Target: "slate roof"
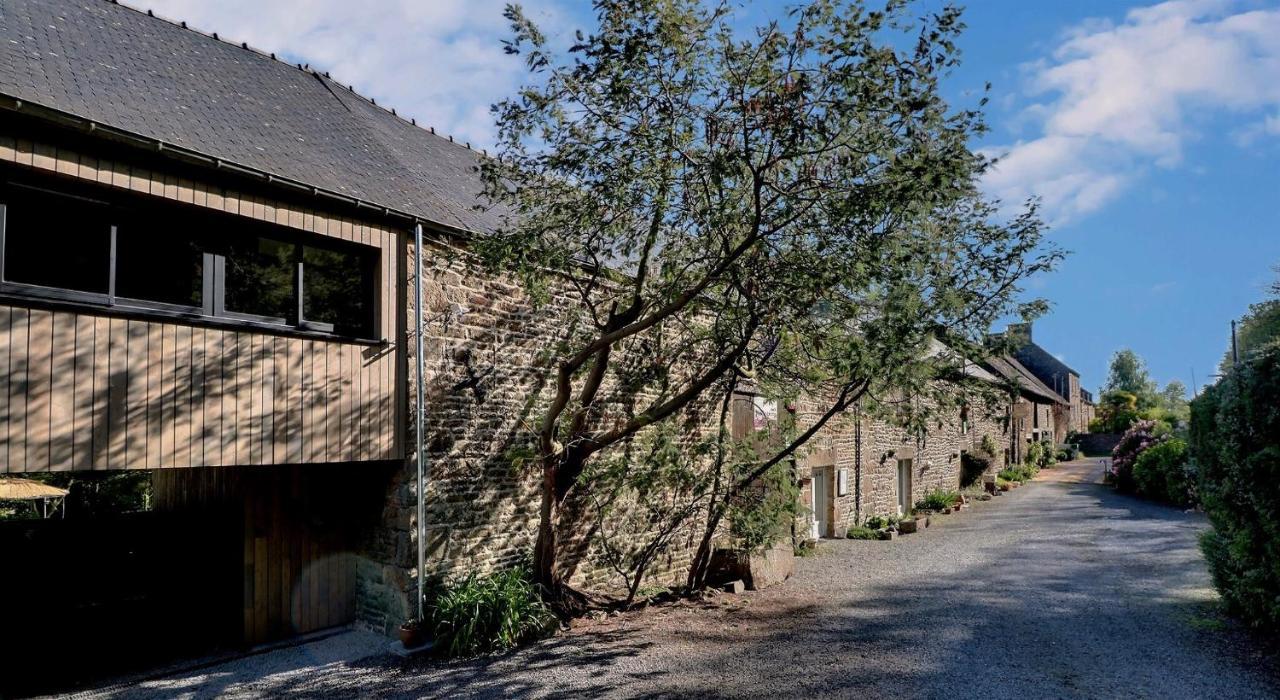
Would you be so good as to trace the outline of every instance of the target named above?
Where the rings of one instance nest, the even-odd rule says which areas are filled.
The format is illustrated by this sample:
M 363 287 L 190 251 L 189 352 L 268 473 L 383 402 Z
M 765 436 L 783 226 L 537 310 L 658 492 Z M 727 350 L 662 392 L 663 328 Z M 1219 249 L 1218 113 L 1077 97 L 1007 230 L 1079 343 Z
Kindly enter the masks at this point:
M 1039 380 L 1032 372 L 1013 357 L 1005 356 L 985 358 L 984 363 L 992 372 L 1019 387 L 1023 392 L 1042 399 L 1062 404 L 1068 403 L 1065 399 Z
M 5 0 L 0 6 L 0 94 L 212 157 L 466 231 L 490 231 L 498 224 L 498 213 L 475 211 L 481 185 L 476 169 L 482 155 L 394 115 L 323 75 L 106 0 Z
M 1079 373 L 1074 370 L 1032 341 L 1017 349 L 1013 354 L 1014 358 L 1044 383 L 1050 387 L 1054 386 L 1055 378 L 1065 387 L 1067 375 L 1074 374 L 1078 377 Z

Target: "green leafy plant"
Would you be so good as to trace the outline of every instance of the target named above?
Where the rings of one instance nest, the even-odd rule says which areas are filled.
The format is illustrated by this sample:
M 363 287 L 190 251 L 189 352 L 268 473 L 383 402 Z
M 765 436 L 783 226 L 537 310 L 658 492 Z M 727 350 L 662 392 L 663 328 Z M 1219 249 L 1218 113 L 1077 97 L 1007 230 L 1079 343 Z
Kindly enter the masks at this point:
M 1132 477 L 1137 493 L 1146 497 L 1180 506 L 1187 506 L 1194 502 L 1193 483 L 1189 470 L 1187 446 L 1185 441 L 1178 439 L 1171 439 L 1148 448 L 1137 457 L 1132 468 Z
M 1042 442 L 1033 442 L 1027 446 L 1024 458 L 1024 464 L 1038 466 L 1043 463 L 1045 446 Z
M 778 463 L 771 468 L 752 486 L 741 491 L 730 502 L 727 514 L 731 533 L 739 546 L 753 552 L 762 551 L 780 540 L 787 532 L 801 510 L 799 503 L 799 489 L 791 473 L 790 464 Z
M 882 529 L 889 526 L 891 522 L 888 517 L 876 515 L 867 518 L 864 524 L 866 527 L 875 530 Z
M 1202 538 L 1201 545 L 1215 585 L 1229 611 L 1260 627 L 1280 628 L 1280 549 L 1276 546 L 1280 523 L 1280 480 L 1275 478 L 1280 459 L 1280 347 L 1271 347 L 1234 366 L 1217 382 L 1192 402 L 1188 441 L 1190 463 L 1195 464 L 1197 494 L 1213 526 Z
M 983 435 L 980 444 L 981 449 L 988 457 L 993 458 L 997 455 L 999 448 L 993 436 L 989 433 Z
M 879 534 L 876 529 L 866 526 L 851 526 L 847 532 L 847 539 L 868 540 L 875 540 L 879 539 Z
M 549 633 L 554 627 L 556 618 L 542 601 L 526 570 L 519 568 L 512 568 L 484 575 L 472 574 L 444 585 L 435 593 L 430 604 L 430 621 L 436 637 L 438 649 L 451 656 L 467 656 L 508 649 L 528 640 Z
M 959 494 L 955 491 L 940 489 L 936 489 L 926 493 L 923 499 L 917 503 L 917 508 L 935 510 L 941 510 L 950 507 L 955 504 L 959 498 Z
M 1054 444 L 1050 441 L 1040 441 L 1040 447 L 1041 447 L 1039 459 L 1035 464 L 1041 468 L 1049 468 L 1056 464 L 1057 460 L 1057 454 Z
M 1011 465 L 998 473 L 998 478 L 1010 482 L 1025 482 L 1034 478 L 1038 473 L 1039 469 L 1034 465 L 1029 463 L 1022 465 Z

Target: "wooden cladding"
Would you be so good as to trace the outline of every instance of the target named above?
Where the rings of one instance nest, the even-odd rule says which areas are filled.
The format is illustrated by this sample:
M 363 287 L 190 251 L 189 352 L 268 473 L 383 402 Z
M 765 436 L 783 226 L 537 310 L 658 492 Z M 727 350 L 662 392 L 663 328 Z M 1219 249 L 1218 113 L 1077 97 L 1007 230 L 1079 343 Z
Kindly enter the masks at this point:
M 243 644 L 255 645 L 353 622 L 356 616 L 356 551 L 360 538 L 380 512 L 382 492 L 377 470 L 354 474 L 340 467 L 288 467 L 263 469 L 167 470 L 152 474 L 154 506 L 159 513 L 205 513 L 207 519 L 219 523 L 230 519 L 242 524 L 239 534 L 243 575 L 237 583 Z
M 0 305 L 0 472 L 157 468 L 383 460 L 401 457 L 403 382 L 398 333 L 402 242 L 394 231 L 160 173 L 23 140 L 0 136 L 0 160 L 235 214 L 379 248 L 377 331 L 389 343 L 373 346 L 334 339 L 315 339 L 115 316 L 103 313 Z
M 0 464 L 9 472 L 343 462 L 396 458 L 395 361 L 389 348 L 25 308 L 0 306 Z

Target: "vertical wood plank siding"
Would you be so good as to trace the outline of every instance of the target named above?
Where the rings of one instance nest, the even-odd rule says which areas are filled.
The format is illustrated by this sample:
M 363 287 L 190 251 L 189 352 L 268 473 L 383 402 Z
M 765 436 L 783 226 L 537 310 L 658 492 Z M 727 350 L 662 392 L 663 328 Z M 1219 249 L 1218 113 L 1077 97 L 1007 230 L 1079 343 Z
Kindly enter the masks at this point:
M 402 304 L 397 257 L 401 242 L 396 231 L 66 150 L 0 134 L 0 160 L 15 163 L 378 247 L 377 333 L 390 345 L 371 346 L 334 340 L 293 337 L 0 304 L 0 473 L 66 470 L 162 468 L 382 460 L 402 457 L 403 393 L 396 386 L 403 379 L 396 311 Z

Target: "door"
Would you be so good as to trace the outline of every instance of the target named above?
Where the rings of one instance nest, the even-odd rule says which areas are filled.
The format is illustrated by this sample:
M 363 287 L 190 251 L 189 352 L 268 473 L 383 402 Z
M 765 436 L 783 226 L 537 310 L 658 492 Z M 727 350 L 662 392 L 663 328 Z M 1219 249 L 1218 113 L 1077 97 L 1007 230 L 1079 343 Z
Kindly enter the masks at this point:
M 812 533 L 813 538 L 825 537 L 829 531 L 829 523 L 831 488 L 828 469 L 824 468 L 813 469 L 812 479 L 813 489 L 812 487 L 813 501 L 811 505 L 812 514 Z
M 903 459 L 898 461 L 898 515 L 904 515 L 910 512 L 912 504 L 911 502 L 912 494 L 912 459 Z

